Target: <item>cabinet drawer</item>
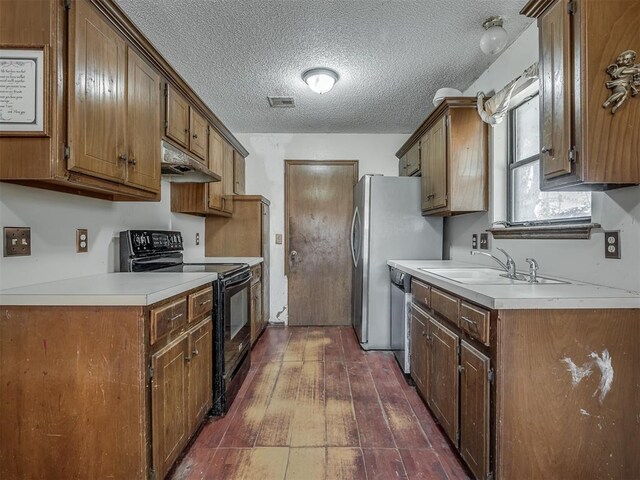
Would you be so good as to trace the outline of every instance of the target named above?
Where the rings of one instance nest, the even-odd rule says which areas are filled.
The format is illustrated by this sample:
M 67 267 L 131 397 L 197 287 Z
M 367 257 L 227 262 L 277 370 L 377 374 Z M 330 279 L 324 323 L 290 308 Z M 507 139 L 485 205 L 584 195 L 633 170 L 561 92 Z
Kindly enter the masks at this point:
M 209 287 L 193 294 L 189 295 L 189 321 L 192 321 L 211 311 L 213 306 L 213 287 Z
M 430 301 L 431 291 L 431 287 L 417 280 L 412 278 L 411 283 L 411 289 L 413 302 L 418 304 L 426 308 L 430 308 L 431 300 Z
M 460 302 L 459 299 L 447 293 L 436 288 L 431 288 L 431 308 L 455 325 L 459 326 L 459 306 Z
M 187 299 L 183 298 L 169 304 L 151 310 L 150 334 L 151 338 L 151 344 L 154 344 L 156 341 L 172 331 L 186 324 L 187 320 Z
M 252 267 L 251 272 L 252 274 L 251 285 L 253 285 L 261 281 L 262 277 L 262 266 L 263 265 L 259 264 Z
M 489 328 L 490 312 L 481 308 L 462 301 L 460 307 L 460 318 L 459 325 L 462 330 L 466 332 L 472 337 L 480 341 L 486 345 L 489 345 Z

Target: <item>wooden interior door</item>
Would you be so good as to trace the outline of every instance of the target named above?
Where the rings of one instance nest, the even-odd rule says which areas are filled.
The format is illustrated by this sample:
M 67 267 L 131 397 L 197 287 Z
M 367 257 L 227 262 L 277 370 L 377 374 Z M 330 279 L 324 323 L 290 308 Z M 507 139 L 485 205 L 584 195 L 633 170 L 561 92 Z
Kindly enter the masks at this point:
M 286 160 L 285 167 L 286 271 L 288 278 L 289 325 L 351 325 L 351 307 L 352 267 L 350 247 L 350 230 L 353 211 L 353 188 L 358 178 L 358 161 L 304 161 Z
M 77 3 L 70 11 L 70 30 L 69 93 L 69 143 L 71 152 L 67 167 L 72 170 L 111 180 L 124 181 L 126 166 L 122 160 L 126 154 L 125 137 L 126 117 L 125 79 L 126 61 L 125 42 L 88 1 Z
M 128 61 L 127 78 L 128 86 L 127 99 L 127 116 L 128 120 L 127 139 L 129 153 L 126 183 L 156 192 L 160 190 L 160 163 L 157 159 L 161 156 L 160 147 L 161 132 L 160 121 L 160 75 L 153 69 L 130 48 L 127 49 Z

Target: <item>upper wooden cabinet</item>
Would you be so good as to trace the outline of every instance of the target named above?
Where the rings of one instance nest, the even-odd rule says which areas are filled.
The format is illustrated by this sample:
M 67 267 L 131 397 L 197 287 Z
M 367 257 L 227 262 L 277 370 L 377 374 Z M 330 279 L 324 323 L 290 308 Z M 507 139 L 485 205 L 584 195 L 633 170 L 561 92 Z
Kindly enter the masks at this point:
M 233 171 L 234 185 L 233 192 L 237 195 L 245 195 L 245 159 L 238 152 L 234 150 L 233 155 L 233 165 L 234 163 Z
M 0 43 L 5 48 L 22 48 L 26 45 L 42 46 L 44 53 L 44 131 L 40 133 L 0 132 L 0 180 L 110 200 L 158 200 L 160 191 L 160 171 L 161 141 L 164 130 L 171 142 L 190 152 L 204 163 L 208 163 L 209 125 L 213 126 L 229 144 L 243 156 L 249 155 L 229 131 L 111 0 L 41 0 L 37 1 L 3 0 L 0 4 Z M 163 106 L 163 86 L 167 85 L 167 105 Z M 167 128 L 163 129 L 162 120 L 165 109 Z
M 633 98 L 632 85 L 634 72 L 638 76 L 640 60 L 629 57 L 626 69 L 621 54 L 630 50 L 640 53 L 640 2 L 627 0 L 531 0 L 522 10 L 522 14 L 538 19 L 540 49 L 541 161 L 541 190 L 599 190 L 640 183 L 640 163 L 637 158 L 640 147 L 640 100 Z M 613 114 L 616 98 L 622 98 L 626 91 L 628 97 Z M 614 93 L 620 93 L 605 107 L 606 103 Z
M 421 173 L 420 152 L 420 144 L 416 143 L 411 149 L 400 158 L 399 167 L 399 176 L 416 176 Z
M 165 132 L 167 137 L 194 155 L 205 164 L 209 164 L 208 153 L 208 133 L 209 129 L 207 121 L 178 91 L 168 83 L 166 89 L 166 109 Z
M 446 98 L 425 121 L 396 154 L 400 158 L 406 155 L 407 166 L 418 151 L 422 181 L 422 209 L 424 215 L 450 215 L 481 211 L 486 211 L 488 206 L 487 180 L 488 176 L 488 152 L 487 125 L 482 122 L 476 110 L 476 99 L 469 97 Z M 412 168 L 408 166 L 407 173 Z

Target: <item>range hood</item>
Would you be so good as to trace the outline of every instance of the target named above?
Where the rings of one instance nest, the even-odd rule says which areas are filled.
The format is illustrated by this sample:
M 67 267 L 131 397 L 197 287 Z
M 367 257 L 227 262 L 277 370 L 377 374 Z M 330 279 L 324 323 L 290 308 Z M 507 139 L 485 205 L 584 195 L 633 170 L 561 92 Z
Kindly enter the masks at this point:
M 220 181 L 220 177 L 210 170 L 202 163 L 193 157 L 167 142 L 161 140 L 161 174 L 169 178 L 171 182 L 182 183 L 206 183 Z

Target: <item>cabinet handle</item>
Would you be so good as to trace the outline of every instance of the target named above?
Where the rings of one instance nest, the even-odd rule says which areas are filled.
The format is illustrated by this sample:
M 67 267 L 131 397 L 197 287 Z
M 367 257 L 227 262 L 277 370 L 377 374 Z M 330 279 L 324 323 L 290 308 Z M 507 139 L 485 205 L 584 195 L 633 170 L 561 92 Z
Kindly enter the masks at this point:
M 176 315 L 169 320 L 172 322 L 178 319 L 183 316 L 182 312 L 181 314 Z
M 427 332 L 423 330 L 422 332 L 422 336 L 425 337 L 427 336 Z
M 195 356 L 199 355 L 199 352 L 197 348 L 194 348 L 192 352 L 193 356 Z
M 430 199 L 436 197 L 434 196 L 436 195 L 432 193 L 432 194 L 427 195 L 427 197 L 425 198 Z
M 196 139 L 198 138 L 198 135 L 197 134 L 193 134 L 193 138 Z
M 127 162 L 129 159 L 127 154 L 122 154 L 118 157 L 120 161 Z
M 541 154 L 547 154 L 551 155 L 553 150 L 551 147 L 543 147 L 541 150 Z
M 129 158 L 129 164 L 133 165 L 134 167 L 137 163 L 138 162 L 134 159 L 136 158 L 131 158 L 130 160 Z
M 208 302 L 209 304 L 211 300 L 210 299 L 205 301 L 204 301 L 200 303 L 200 306 L 203 306 L 207 304 Z
M 461 316 L 461 320 L 465 321 L 466 322 L 475 326 L 478 324 L 476 322 L 472 320 L 467 317 L 463 316 Z
M 184 133 L 188 133 L 189 131 L 186 127 L 184 130 Z
M 458 370 L 461 374 L 462 373 L 465 371 L 465 368 L 461 365 L 458 366 Z

